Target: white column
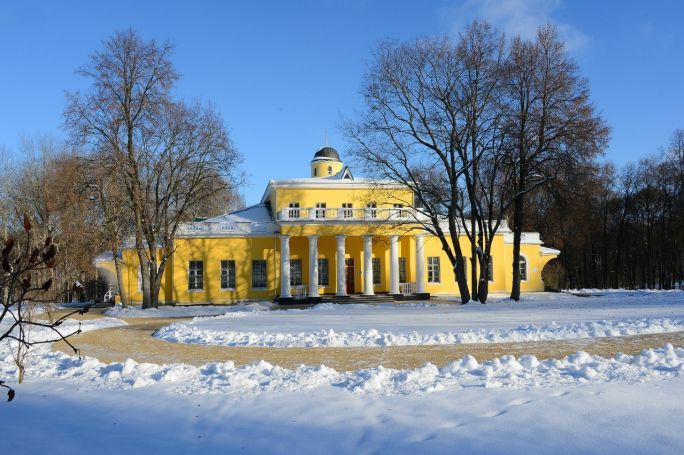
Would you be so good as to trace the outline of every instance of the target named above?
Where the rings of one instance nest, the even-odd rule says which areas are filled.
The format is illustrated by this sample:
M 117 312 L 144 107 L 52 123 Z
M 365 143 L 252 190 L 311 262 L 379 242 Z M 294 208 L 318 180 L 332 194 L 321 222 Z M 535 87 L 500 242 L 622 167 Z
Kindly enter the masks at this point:
M 372 241 L 373 237 L 370 235 L 366 235 L 363 237 L 364 243 L 364 269 L 363 292 L 364 295 L 374 295 L 373 282 L 372 250 Z
M 336 273 L 337 279 L 336 296 L 347 296 L 346 285 L 346 281 L 345 246 L 346 236 L 340 235 L 336 237 L 337 244 L 336 253 Z
M 415 272 L 416 288 L 416 293 L 425 293 L 425 274 L 424 253 L 423 249 L 424 239 L 424 235 L 415 235 L 416 251 L 416 256 L 415 260 L 416 268 Z
M 398 239 L 398 235 L 389 236 L 390 248 L 390 288 L 389 293 L 395 295 L 400 293 L 399 284 L 399 262 Z
M 290 283 L 290 261 L 289 236 L 280 236 L 281 246 L 280 263 L 281 273 L 280 296 L 286 298 L 291 298 Z
M 309 244 L 309 290 L 308 295 L 311 297 L 319 297 L 319 290 L 318 283 L 319 279 L 318 272 L 318 250 L 317 246 L 318 236 L 308 236 Z

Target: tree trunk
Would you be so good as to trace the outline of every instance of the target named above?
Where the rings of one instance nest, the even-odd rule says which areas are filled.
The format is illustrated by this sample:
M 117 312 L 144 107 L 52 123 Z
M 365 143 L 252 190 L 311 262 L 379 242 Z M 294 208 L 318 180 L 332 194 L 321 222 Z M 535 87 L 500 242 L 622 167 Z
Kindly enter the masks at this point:
M 468 303 L 470 301 L 471 297 L 468 287 L 468 280 L 463 266 L 464 262 L 464 259 L 459 249 L 457 256 L 456 263 L 452 266 L 454 266 L 455 275 L 459 288 L 461 299 L 461 303 L 464 304 Z
M 144 251 L 138 250 L 138 254 L 141 271 L 140 271 L 142 283 L 142 288 L 143 298 L 142 309 L 147 309 L 152 307 L 151 297 L 150 280 L 150 264 L 148 260 Z
M 124 308 L 128 308 L 129 304 L 127 295 L 123 280 L 122 267 L 122 261 L 119 257 L 117 251 L 114 251 L 114 261 L 118 288 L 122 306 Z
M 514 236 L 512 273 L 513 271 L 512 288 L 510 298 L 515 301 L 520 301 L 520 249 L 522 233 L 523 211 L 523 195 L 518 195 L 515 200 L 514 205 L 514 222 L 513 228 Z

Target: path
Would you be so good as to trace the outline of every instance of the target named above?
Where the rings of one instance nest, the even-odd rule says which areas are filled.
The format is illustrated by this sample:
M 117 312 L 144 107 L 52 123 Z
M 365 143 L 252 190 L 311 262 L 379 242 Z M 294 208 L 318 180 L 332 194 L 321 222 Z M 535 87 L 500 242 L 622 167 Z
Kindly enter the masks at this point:
M 129 319 L 121 318 L 130 325 L 85 332 L 70 339 L 81 351 L 83 355 L 95 357 L 104 362 L 122 362 L 129 358 L 139 362 L 162 363 L 185 363 L 194 365 L 232 360 L 238 365 L 264 360 L 272 364 L 291 369 L 301 364 L 314 365 L 324 364 L 341 372 L 381 366 L 399 369 L 414 368 L 430 362 L 440 367 L 470 354 L 480 361 L 500 357 L 508 354 L 518 356 L 531 353 L 540 359 L 561 358 L 580 350 L 606 357 L 613 357 L 616 353 L 635 354 L 646 348 L 660 347 L 667 342 L 677 346 L 684 346 L 684 332 L 590 339 L 532 342 L 465 344 L 451 345 L 342 348 L 334 347 L 303 348 L 233 347 L 172 343 L 151 337 L 152 333 L 158 328 L 187 318 Z M 54 344 L 55 349 L 69 354 L 73 354 L 64 342 Z M 101 317 L 97 314 L 88 314 L 85 318 Z

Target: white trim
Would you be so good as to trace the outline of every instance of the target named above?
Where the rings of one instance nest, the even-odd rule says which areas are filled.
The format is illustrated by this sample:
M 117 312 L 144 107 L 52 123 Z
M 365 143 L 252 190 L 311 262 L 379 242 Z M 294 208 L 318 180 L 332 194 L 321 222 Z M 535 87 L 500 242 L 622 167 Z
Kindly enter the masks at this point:
M 523 282 L 529 282 L 530 272 L 529 261 L 527 256 L 521 253 L 519 253 L 519 256 L 525 259 L 526 276 L 527 278 L 523 280 L 521 277 L 520 281 Z M 518 267 L 519 269 L 519 265 L 518 263 Z

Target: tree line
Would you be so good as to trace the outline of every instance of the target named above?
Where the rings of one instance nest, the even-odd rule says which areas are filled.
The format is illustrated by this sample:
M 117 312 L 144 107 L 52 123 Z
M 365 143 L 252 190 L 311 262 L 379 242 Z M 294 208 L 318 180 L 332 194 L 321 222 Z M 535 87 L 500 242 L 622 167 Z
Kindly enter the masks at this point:
M 669 144 L 655 156 L 625 165 L 620 171 L 611 164 L 600 164 L 564 170 L 555 185 L 546 188 L 537 194 L 527 209 L 530 216 L 530 225 L 536 225 L 546 240 L 563 249 L 556 266 L 547 277 L 554 287 L 573 288 L 631 288 L 667 289 L 680 288 L 684 275 L 684 129 L 674 131 Z

